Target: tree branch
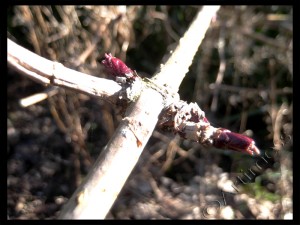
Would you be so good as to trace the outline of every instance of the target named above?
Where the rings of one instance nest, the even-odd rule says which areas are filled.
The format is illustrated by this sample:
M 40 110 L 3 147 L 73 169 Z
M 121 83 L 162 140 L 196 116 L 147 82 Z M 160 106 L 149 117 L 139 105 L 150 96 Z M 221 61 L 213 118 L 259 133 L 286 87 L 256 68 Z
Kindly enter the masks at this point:
M 191 25 L 166 63 L 152 79 L 141 78 L 123 62 L 107 53 L 102 63 L 111 75 L 123 85 L 116 87 L 116 92 L 109 92 L 111 88 L 102 87 L 100 97 L 119 99 L 121 95 L 132 102 L 126 112 L 126 116 L 120 124 L 113 136 L 96 161 L 93 167 L 85 179 L 72 196 L 61 212 L 60 219 L 104 219 L 138 160 L 158 121 L 161 128 L 178 134 L 183 138 L 191 140 L 207 146 L 211 146 L 243 152 L 252 155 L 260 153 L 253 140 L 243 135 L 235 133 L 223 128 L 216 128 L 211 126 L 204 113 L 196 103 L 187 103 L 180 100 L 177 93 L 179 86 L 187 71 L 210 23 L 211 19 L 220 7 L 203 7 L 196 17 Z M 34 79 L 44 83 L 58 85 L 71 88 L 91 94 L 98 95 L 94 88 L 95 82 L 94 77 L 71 70 L 58 63 L 52 62 L 23 49 L 18 54 L 14 52 L 21 48 L 9 40 L 8 61 L 17 68 Z M 32 63 L 39 59 L 42 60 L 42 66 Z M 112 80 L 110 84 L 116 84 Z M 103 82 L 108 81 L 102 78 Z M 199 31 L 199 27 L 204 28 Z M 88 82 L 83 81 L 88 78 Z M 24 54 L 28 56 L 23 58 Z
M 99 97 L 112 103 L 116 103 L 119 97 L 122 87 L 118 84 L 115 81 L 96 77 L 79 72 L 65 67 L 60 63 L 51 61 L 44 58 L 18 45 L 9 39 L 7 39 L 8 46 L 7 57 L 8 64 L 14 69 L 20 72 L 30 78 L 34 80 L 43 84 L 50 85 L 55 85 L 72 89 L 87 94 Z
M 162 93 L 152 88 L 151 84 L 144 88 L 138 100 L 130 105 L 126 112 L 126 116 L 120 124 L 115 133 L 95 163 L 88 175 L 72 196 L 61 212 L 60 218 L 65 219 L 104 219 L 118 195 L 131 172 L 138 160 L 155 127 L 162 109 L 166 106 L 165 98 L 163 97 Z M 190 27 L 184 36 L 180 41 L 178 46 L 163 68 L 161 72 L 156 75 L 153 81 L 162 86 L 171 82 L 170 87 L 177 91 L 181 82 L 184 77 L 201 42 L 210 23 L 211 19 L 220 8 L 216 6 L 205 6 L 198 14 Z
M 178 45 L 164 66 L 161 66 L 161 71 L 156 74 L 153 78 L 154 82 L 162 86 L 167 86 L 171 88 L 176 92 L 178 91 L 179 87 L 187 72 L 198 49 L 199 45 L 202 41 L 213 17 L 215 16 L 220 6 L 203 6 L 202 10 L 197 15 L 193 22 L 182 38 L 180 40 Z

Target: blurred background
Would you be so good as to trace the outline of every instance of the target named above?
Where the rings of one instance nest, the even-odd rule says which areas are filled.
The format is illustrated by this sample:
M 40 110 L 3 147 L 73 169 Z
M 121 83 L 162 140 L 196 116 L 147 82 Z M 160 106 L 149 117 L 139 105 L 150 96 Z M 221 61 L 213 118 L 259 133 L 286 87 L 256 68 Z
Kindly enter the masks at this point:
M 293 147 L 293 56 L 293 6 L 222 6 L 208 31 L 180 88 L 181 100 L 198 103 L 213 126 L 226 128 L 249 136 L 254 139 L 263 154 L 273 155 L 271 159 L 251 182 L 240 186 L 237 194 L 228 189 L 239 176 L 253 168 L 260 158 L 222 149 L 208 148 L 156 129 L 146 147 L 139 161 L 107 217 L 111 219 L 291 219 L 293 215 L 292 151 Z M 111 136 L 122 118 L 121 109 L 97 98 L 59 88 L 46 100 L 24 108 L 18 103 L 24 98 L 50 89 L 23 76 L 8 67 L 7 106 L 7 219 L 55 219 L 63 205 L 76 189 Z M 60 62 L 70 68 L 99 77 L 106 77 L 100 64 L 105 52 L 109 53 L 123 60 L 142 77 L 152 77 L 167 53 L 174 47 L 202 6 L 9 6 L 7 10 L 7 36 L 13 41 L 45 58 Z

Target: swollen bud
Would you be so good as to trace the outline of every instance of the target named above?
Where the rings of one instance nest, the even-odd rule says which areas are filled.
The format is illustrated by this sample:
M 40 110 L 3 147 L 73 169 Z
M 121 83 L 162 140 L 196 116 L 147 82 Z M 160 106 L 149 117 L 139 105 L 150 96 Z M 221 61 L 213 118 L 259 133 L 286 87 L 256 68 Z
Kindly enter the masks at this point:
M 105 59 L 101 62 L 104 66 L 108 74 L 112 75 L 116 77 L 124 77 L 129 79 L 133 79 L 136 77 L 135 72 L 128 67 L 127 66 L 124 62 L 117 58 L 112 56 L 111 53 L 107 54 L 105 52 Z

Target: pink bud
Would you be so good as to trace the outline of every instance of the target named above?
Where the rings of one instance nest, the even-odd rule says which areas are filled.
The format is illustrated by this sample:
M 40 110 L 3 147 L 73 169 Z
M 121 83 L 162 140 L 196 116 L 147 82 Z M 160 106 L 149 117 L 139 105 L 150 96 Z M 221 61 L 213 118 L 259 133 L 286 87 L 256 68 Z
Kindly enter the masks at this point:
M 111 53 L 107 54 L 105 52 L 105 59 L 100 63 L 102 63 L 109 74 L 118 77 L 125 77 L 130 79 L 135 77 L 134 73 L 129 67 L 128 68 L 124 62 L 117 58 L 112 56 Z
M 214 139 L 214 141 L 213 145 L 218 148 L 223 148 L 247 153 L 251 155 L 255 154 L 259 155 L 260 153 L 259 149 L 255 146 L 255 144 L 254 140 L 244 135 L 232 132 L 228 130 L 221 128 L 219 128 L 217 132 L 218 136 Z

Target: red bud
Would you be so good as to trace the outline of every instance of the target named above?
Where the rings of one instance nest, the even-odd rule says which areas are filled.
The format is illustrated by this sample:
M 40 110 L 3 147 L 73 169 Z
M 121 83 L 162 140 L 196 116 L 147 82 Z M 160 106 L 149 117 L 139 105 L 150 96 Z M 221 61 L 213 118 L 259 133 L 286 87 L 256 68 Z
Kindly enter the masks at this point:
M 102 63 L 109 74 L 118 77 L 125 77 L 130 79 L 135 77 L 134 73 L 129 67 L 128 68 L 124 62 L 117 58 L 112 56 L 111 53 L 107 54 L 105 52 L 105 59 L 100 63 Z

